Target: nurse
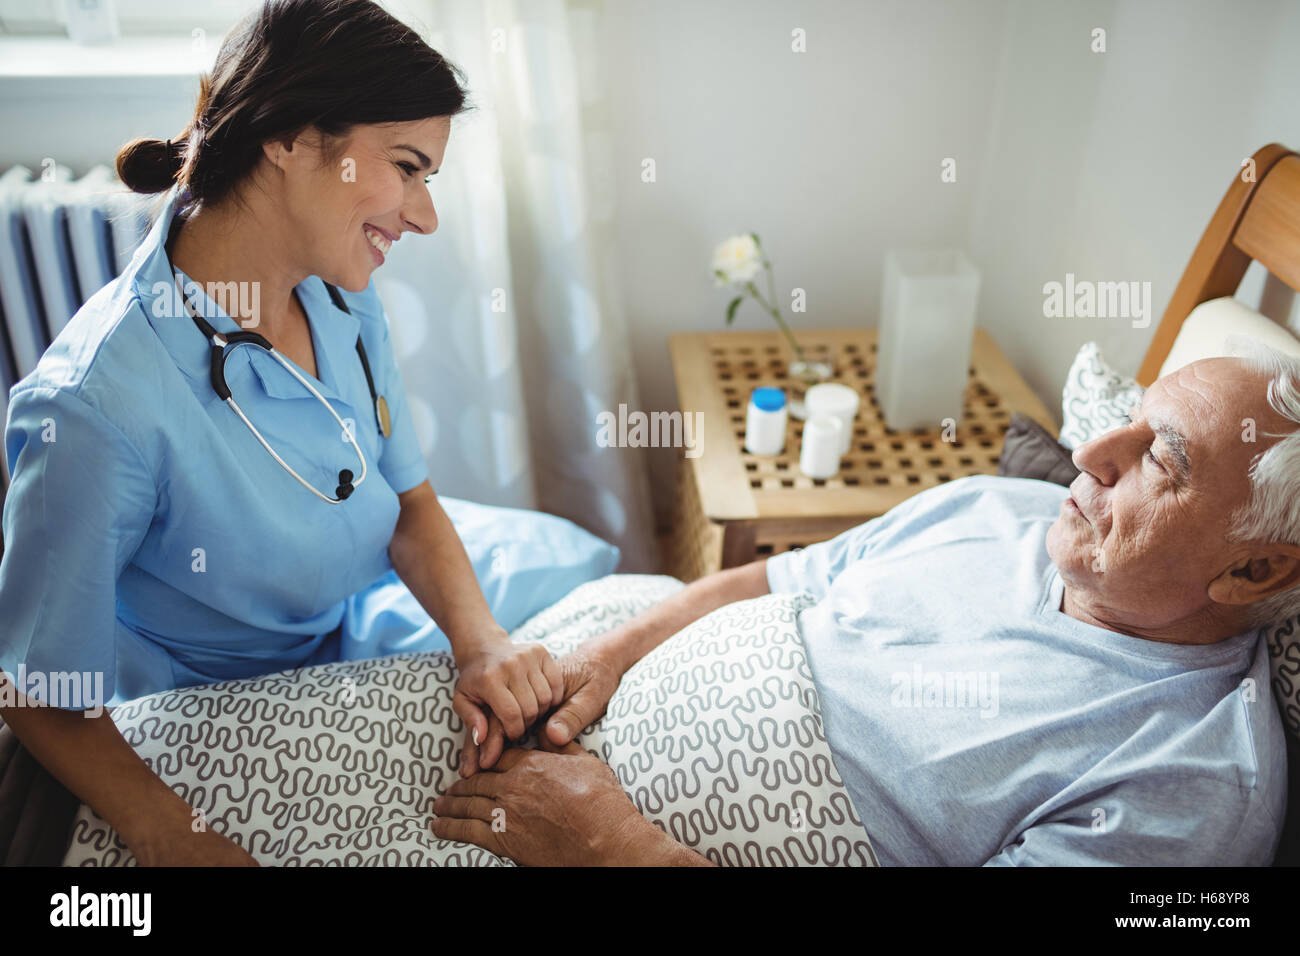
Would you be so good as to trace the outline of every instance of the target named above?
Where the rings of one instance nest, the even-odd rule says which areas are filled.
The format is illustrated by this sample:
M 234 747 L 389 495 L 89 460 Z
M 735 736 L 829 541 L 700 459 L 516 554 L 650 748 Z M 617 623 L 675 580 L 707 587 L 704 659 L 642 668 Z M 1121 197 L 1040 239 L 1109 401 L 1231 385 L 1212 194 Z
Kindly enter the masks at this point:
M 103 708 L 156 690 L 274 672 L 337 659 L 354 636 L 341 627 L 346 603 L 392 569 L 449 637 L 460 674 L 454 708 L 477 740 L 465 757 L 489 765 L 500 751 L 500 735 L 517 737 L 564 695 L 559 668 L 541 645 L 514 645 L 490 614 L 464 549 L 432 488 L 415 436 L 372 274 L 403 234 L 429 235 L 438 224 L 427 184 L 443 160 L 452 116 L 467 108 L 459 71 L 403 24 L 367 0 L 271 2 L 242 21 L 225 40 L 189 127 L 175 140 L 136 140 L 118 154 L 118 175 L 135 192 L 161 194 L 161 212 L 125 273 L 91 298 L 59 335 L 33 372 L 13 388 L 4 441 L 13 479 L 3 515 L 5 550 L 0 570 L 0 665 L 10 681 L 0 714 L 39 761 L 113 825 L 142 863 L 248 863 L 252 857 L 220 835 L 197 825 L 190 809 L 135 755 Z

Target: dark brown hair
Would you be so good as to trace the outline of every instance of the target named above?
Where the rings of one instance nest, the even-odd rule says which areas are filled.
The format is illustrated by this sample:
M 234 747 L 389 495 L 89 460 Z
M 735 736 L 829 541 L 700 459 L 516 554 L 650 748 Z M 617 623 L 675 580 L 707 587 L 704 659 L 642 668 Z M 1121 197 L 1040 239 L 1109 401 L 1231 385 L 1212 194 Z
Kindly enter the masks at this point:
M 418 34 L 370 0 L 270 0 L 238 23 L 223 42 L 211 74 L 202 77 L 194 119 L 175 140 L 137 139 L 123 146 L 116 158 L 117 176 L 135 193 L 165 192 L 178 182 L 188 186 L 195 203 L 218 202 L 257 165 L 265 141 L 290 137 L 312 126 L 328 137 L 344 136 L 355 125 L 452 116 L 469 109 L 462 71 L 422 41 Z

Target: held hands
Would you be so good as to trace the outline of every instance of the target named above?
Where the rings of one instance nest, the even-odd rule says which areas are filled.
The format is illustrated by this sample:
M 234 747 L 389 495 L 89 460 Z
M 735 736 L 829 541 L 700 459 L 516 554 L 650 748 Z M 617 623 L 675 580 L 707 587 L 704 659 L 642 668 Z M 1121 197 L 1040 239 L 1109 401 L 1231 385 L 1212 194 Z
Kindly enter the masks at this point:
M 488 716 L 486 733 L 475 733 L 477 726 L 466 721 L 468 728 L 460 762 L 460 775 L 467 778 L 482 769 L 491 768 L 502 755 L 506 737 L 519 740 L 536 720 L 550 711 L 555 711 L 538 737 L 540 749 L 558 753 L 584 729 L 602 716 L 620 680 L 620 670 L 602 654 L 581 649 L 550 662 L 558 669 L 561 680 L 560 692 L 525 725 L 518 734 L 511 733 L 494 711 Z M 545 652 L 539 645 L 517 645 L 521 647 L 535 647 Z
M 511 749 L 492 770 L 456 782 L 432 804 L 436 816 L 431 825 L 435 837 L 471 843 L 529 866 L 584 866 L 653 863 L 651 852 L 668 838 L 639 814 L 609 767 L 572 743 L 551 752 Z M 530 821 L 530 825 L 497 826 L 497 820 Z
M 453 698 L 453 709 L 466 725 L 468 741 L 477 748 L 478 743 L 496 759 L 503 748 L 505 737 L 521 739 L 538 717 L 563 699 L 564 684 L 559 666 L 543 646 L 535 643 L 512 643 L 505 632 L 498 627 L 497 632 L 455 657 L 460 675 Z

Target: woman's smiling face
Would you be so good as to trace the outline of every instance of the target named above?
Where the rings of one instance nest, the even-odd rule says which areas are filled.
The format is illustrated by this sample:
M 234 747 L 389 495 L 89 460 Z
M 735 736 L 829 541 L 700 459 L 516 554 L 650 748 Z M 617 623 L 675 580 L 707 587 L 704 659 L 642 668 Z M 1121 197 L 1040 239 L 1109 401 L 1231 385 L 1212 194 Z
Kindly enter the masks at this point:
M 295 140 L 292 147 L 280 154 L 292 235 L 301 237 L 309 272 L 346 290 L 359 293 L 369 285 L 371 274 L 404 231 L 430 235 L 439 223 L 426 180 L 441 167 L 450 132 L 450 117 L 442 116 L 415 121 L 359 125 L 331 148 L 332 158 L 323 157 L 311 136 Z

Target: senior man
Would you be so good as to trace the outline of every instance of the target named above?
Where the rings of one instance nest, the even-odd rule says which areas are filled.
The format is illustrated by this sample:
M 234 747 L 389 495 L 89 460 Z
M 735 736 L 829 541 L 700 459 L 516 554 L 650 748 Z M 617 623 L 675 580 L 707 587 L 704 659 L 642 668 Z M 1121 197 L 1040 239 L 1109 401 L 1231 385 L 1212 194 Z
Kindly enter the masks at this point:
M 834 759 L 883 864 L 1268 864 L 1276 848 L 1285 802 L 1283 731 L 1269 685 L 1267 650 L 1257 627 L 1300 611 L 1300 363 L 1264 349 L 1256 356 L 1198 361 L 1152 384 L 1126 423 L 1074 451 L 1081 473 L 1069 488 L 1023 479 L 975 477 L 930 490 L 828 542 L 709 576 L 565 659 L 567 702 L 545 728 L 542 751 L 508 750 L 494 766 L 458 782 L 434 804 L 436 834 L 471 842 L 528 864 L 707 864 L 638 814 L 609 769 L 568 741 L 601 714 L 623 670 L 669 636 L 718 606 L 774 591 L 809 590 L 819 601 L 799 617 Z M 897 675 L 955 673 L 995 677 L 996 708 L 937 707 L 899 689 Z M 500 833 L 490 823 L 502 808 L 510 824 Z

